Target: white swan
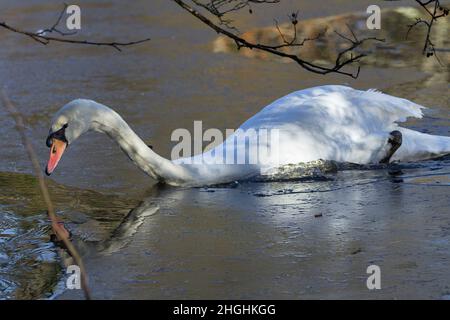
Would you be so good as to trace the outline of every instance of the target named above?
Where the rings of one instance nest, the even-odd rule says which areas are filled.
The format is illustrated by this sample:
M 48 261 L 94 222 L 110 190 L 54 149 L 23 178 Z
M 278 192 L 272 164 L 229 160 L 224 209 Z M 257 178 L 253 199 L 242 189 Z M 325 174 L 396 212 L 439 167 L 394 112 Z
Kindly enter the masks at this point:
M 397 126 L 397 122 L 405 121 L 407 117 L 421 118 L 423 107 L 405 99 L 395 97 L 372 90 L 362 91 L 343 86 L 329 85 L 294 92 L 275 101 L 242 124 L 241 129 L 245 130 L 278 129 L 279 137 L 276 156 L 269 157 L 264 163 L 265 169 L 275 170 L 280 166 L 312 161 L 320 159 L 363 164 L 396 161 L 416 161 L 435 157 L 450 153 L 450 137 L 429 135 Z M 172 161 L 159 156 L 141 140 L 115 111 L 93 100 L 77 99 L 67 104 L 59 110 L 53 118 L 47 144 L 51 149 L 46 171 L 48 175 L 55 169 L 67 145 L 71 144 L 83 133 L 93 130 L 105 133 L 118 143 L 121 148 L 138 167 L 155 179 L 176 186 L 194 186 L 223 183 L 244 179 L 261 174 L 262 166 L 257 163 L 249 164 L 217 164 L 197 163 L 200 157 L 216 156 L 224 157 L 232 152 L 245 149 L 248 153 L 252 147 L 245 143 L 239 142 L 228 143 L 234 136 L 230 136 L 223 144 L 201 155 Z M 265 141 L 265 145 L 271 145 L 272 141 Z

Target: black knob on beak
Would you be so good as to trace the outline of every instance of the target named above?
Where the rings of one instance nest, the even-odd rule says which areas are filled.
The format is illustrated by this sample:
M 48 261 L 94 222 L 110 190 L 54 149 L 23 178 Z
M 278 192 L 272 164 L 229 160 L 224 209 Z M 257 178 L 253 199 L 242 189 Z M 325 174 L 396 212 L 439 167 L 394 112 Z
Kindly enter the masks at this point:
M 49 146 L 49 149 L 52 145 L 52 135 L 49 135 L 46 140 L 46 144 L 48 148 Z

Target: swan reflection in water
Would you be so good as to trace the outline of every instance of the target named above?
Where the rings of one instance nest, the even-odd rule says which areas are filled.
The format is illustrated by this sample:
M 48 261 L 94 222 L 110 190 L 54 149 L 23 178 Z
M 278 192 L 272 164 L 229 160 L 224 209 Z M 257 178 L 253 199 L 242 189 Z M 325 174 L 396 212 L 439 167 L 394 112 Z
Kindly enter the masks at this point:
M 197 188 L 177 188 L 161 184 L 156 184 L 146 192 L 147 196 L 121 220 L 105 239 L 96 243 L 94 248 L 103 255 L 115 253 L 129 245 L 144 223 L 160 212 L 161 207 L 163 217 L 145 227 L 141 233 L 176 233 L 190 228 L 186 223 L 207 211 L 209 216 L 202 221 L 212 220 L 205 226 L 207 230 L 234 229 L 233 224 L 241 225 L 246 224 L 254 224 L 247 229 L 253 229 L 258 233 L 273 234 L 267 227 L 276 229 L 295 226 L 295 233 L 302 229 L 307 228 L 311 217 L 328 213 L 339 215 L 329 220 L 321 228 L 328 227 L 326 239 L 331 240 L 338 233 L 348 233 L 353 228 L 359 228 L 363 225 L 368 225 L 363 217 L 365 209 L 370 211 L 371 204 L 377 204 L 378 209 L 388 213 L 396 208 L 403 211 L 409 209 L 401 208 L 400 204 L 413 198 L 415 193 L 405 194 L 402 185 L 447 187 L 450 164 L 450 157 L 446 156 L 436 160 L 426 162 L 383 165 L 368 165 L 364 166 L 352 164 L 323 162 L 300 164 L 295 168 L 290 166 L 284 170 L 286 175 L 270 182 L 254 180 Z M 193 233 L 202 232 L 197 225 L 189 223 Z M 177 223 L 166 225 L 168 213 Z M 258 226 L 264 229 L 256 231 Z

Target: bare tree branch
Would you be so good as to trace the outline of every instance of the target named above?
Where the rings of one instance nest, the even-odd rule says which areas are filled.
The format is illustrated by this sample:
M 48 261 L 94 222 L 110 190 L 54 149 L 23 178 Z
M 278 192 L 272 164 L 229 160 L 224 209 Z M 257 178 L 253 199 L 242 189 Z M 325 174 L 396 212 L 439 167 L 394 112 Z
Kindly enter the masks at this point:
M 373 37 L 358 39 L 350 28 L 351 37 L 345 36 L 336 32 L 341 38 L 348 42 L 348 46 L 341 51 L 336 53 L 336 60 L 334 65 L 326 66 L 308 61 L 301 57 L 299 53 L 294 54 L 287 49 L 294 47 L 301 47 L 307 42 L 317 40 L 325 35 L 326 29 L 312 36 L 299 40 L 297 27 L 298 19 L 298 11 L 289 15 L 292 29 L 292 35 L 285 35 L 275 19 L 275 25 L 280 37 L 281 44 L 274 45 L 252 42 L 240 36 L 236 27 L 232 25 L 232 20 L 225 17 L 229 13 L 246 8 L 252 13 L 253 5 L 266 4 L 277 4 L 280 0 L 172 0 L 178 5 L 218 33 L 227 37 L 235 43 L 238 49 L 243 48 L 260 50 L 276 56 L 292 60 L 308 71 L 320 74 L 336 73 L 346 75 L 355 78 L 360 74 L 360 59 L 367 55 L 361 52 L 361 45 L 368 41 L 383 41 L 385 40 Z M 0 22 L 0 26 L 12 32 L 24 35 L 44 45 L 48 44 L 53 41 L 58 42 L 102 46 L 110 46 L 121 52 L 121 47 L 133 45 L 148 41 L 151 38 L 127 42 L 102 42 L 64 38 L 64 36 L 70 36 L 77 32 L 63 32 L 58 27 L 64 15 L 67 5 L 60 13 L 57 20 L 51 27 L 35 32 L 23 30 L 10 25 L 5 22 Z M 430 21 L 420 18 L 414 23 L 408 26 L 407 37 L 412 29 L 417 26 L 422 25 L 426 27 L 427 31 L 422 53 L 428 57 L 433 56 L 437 57 L 436 52 L 444 50 L 435 47 L 431 39 L 432 28 L 435 21 L 449 14 L 449 9 L 445 8 L 440 4 L 440 0 L 413 0 L 425 10 L 426 14 L 430 16 Z M 215 17 L 218 21 L 214 22 L 195 8 L 200 8 Z M 344 70 L 344 66 L 357 65 L 356 73 Z M 55 37 L 47 35 L 54 32 L 62 37 Z M 192 5 L 186 4 L 190 1 Z
M 213 22 L 205 16 L 182 0 L 172 0 L 185 10 L 214 30 L 218 33 L 224 35 L 233 40 L 239 49 L 245 47 L 245 48 L 261 50 L 281 57 L 291 59 L 308 71 L 319 74 L 337 73 L 355 78 L 359 77 L 360 67 L 358 61 L 366 55 L 362 53 L 352 53 L 355 49 L 367 41 L 383 41 L 385 40 L 372 37 L 358 40 L 351 30 L 353 39 L 342 37 L 349 42 L 349 46 L 345 49 L 337 54 L 337 58 L 334 65 L 330 66 L 324 66 L 307 61 L 303 59 L 298 55 L 285 52 L 281 49 L 288 47 L 301 46 L 307 41 L 315 40 L 323 34 L 323 31 L 315 37 L 304 39 L 299 42 L 296 35 L 297 13 L 292 13 L 290 16 L 294 31 L 293 39 L 288 41 L 285 35 L 281 33 L 280 29 L 277 28 L 284 43 L 281 45 L 272 46 L 259 43 L 253 43 L 245 39 Z M 249 1 L 231 0 L 214 0 L 206 7 L 209 12 L 215 8 L 217 9 L 217 5 L 225 3 L 229 4 L 233 4 L 232 9 L 227 9 L 221 13 L 236 10 L 246 5 Z M 356 72 L 348 72 L 343 70 L 344 67 L 358 62 Z M 251 1 L 257 3 L 273 3 L 279 1 Z M 199 0 L 192 0 L 193 4 L 198 4 Z M 200 6 L 205 8 L 205 3 Z
M 415 27 L 419 25 L 424 25 L 427 29 L 426 36 L 423 47 L 422 54 L 428 57 L 435 56 L 439 63 L 441 63 L 436 54 L 436 49 L 431 39 L 431 35 L 433 24 L 440 18 L 447 16 L 449 13 L 449 9 L 444 7 L 440 4 L 440 0 L 429 0 L 425 1 L 419 0 L 415 0 L 426 12 L 430 16 L 430 20 L 425 20 L 418 18 L 414 24 L 408 25 L 408 30 L 406 35 L 406 39 L 407 38 L 411 30 Z
M 54 24 L 49 28 L 44 29 L 36 32 L 32 32 L 24 30 L 14 27 L 10 25 L 5 22 L 0 22 L 0 26 L 6 29 L 15 33 L 21 34 L 30 38 L 44 45 L 46 45 L 53 41 L 53 42 L 57 42 L 77 44 L 87 45 L 102 46 L 110 46 L 119 51 L 122 51 L 121 47 L 134 45 L 145 42 L 150 40 L 150 38 L 135 41 L 125 42 L 118 42 L 114 41 L 110 42 L 100 42 L 88 40 L 79 40 L 60 37 L 55 37 L 46 35 L 49 33 L 55 32 L 62 36 L 66 36 L 75 34 L 77 32 L 64 32 L 57 28 L 61 21 L 67 7 L 66 3 L 63 9 L 60 13 L 58 18 Z

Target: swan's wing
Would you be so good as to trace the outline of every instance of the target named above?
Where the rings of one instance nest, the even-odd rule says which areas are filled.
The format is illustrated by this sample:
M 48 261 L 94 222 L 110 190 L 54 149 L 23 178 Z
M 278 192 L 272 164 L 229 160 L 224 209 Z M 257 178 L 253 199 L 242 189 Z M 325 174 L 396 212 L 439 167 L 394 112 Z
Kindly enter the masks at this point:
M 270 150 L 269 159 L 265 158 L 265 165 L 273 168 L 284 164 L 306 162 L 322 159 L 365 164 L 379 162 L 385 155 L 390 132 L 398 128 L 397 122 L 405 121 L 409 117 L 421 118 L 423 107 L 405 99 L 390 96 L 374 90 L 362 91 L 343 86 L 322 86 L 292 93 L 273 102 L 242 124 L 240 132 L 248 133 L 252 130 L 258 134 L 263 128 L 270 134 L 265 144 L 261 144 L 259 135 L 257 143 L 249 143 L 250 139 L 246 139 L 236 134 L 231 135 L 224 143 L 199 156 L 223 159 L 222 163 L 229 163 L 230 155 L 234 155 L 231 159 L 238 160 L 237 155 L 260 155 L 261 148 Z M 277 139 L 272 139 L 272 133 L 277 130 Z
M 253 117 L 246 121 L 240 128 L 246 128 L 257 127 L 263 125 L 269 125 L 274 118 L 280 123 L 306 123 L 305 119 L 312 120 L 317 119 L 318 116 L 326 116 L 326 120 L 330 120 L 335 123 L 347 124 L 351 116 L 355 117 L 352 122 L 361 126 L 378 127 L 390 127 L 397 122 L 403 122 L 409 117 L 422 118 L 422 111 L 423 107 L 408 100 L 388 95 L 374 89 L 370 89 L 367 91 L 356 90 L 349 87 L 336 85 L 334 86 L 322 86 L 294 92 L 277 100 L 270 104 Z
M 362 163 L 377 162 L 382 155 L 390 132 L 398 128 L 397 122 L 405 121 L 409 117 L 421 118 L 423 107 L 405 99 L 394 97 L 374 90 L 362 91 L 343 86 L 322 86 L 292 93 L 275 101 L 253 117 L 248 120 L 240 127 L 244 130 L 265 128 L 270 129 L 278 129 L 280 133 L 278 160 L 281 164 L 310 161 L 321 159 Z

